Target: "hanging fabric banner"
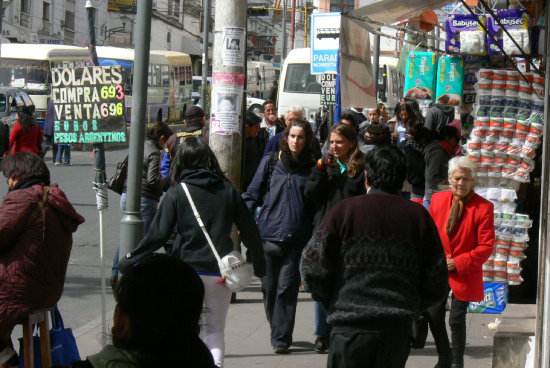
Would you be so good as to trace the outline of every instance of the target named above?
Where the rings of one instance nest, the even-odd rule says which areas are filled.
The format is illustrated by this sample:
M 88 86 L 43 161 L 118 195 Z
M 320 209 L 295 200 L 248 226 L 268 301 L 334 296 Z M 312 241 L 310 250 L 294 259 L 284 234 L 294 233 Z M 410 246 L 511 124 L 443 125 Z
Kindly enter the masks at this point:
M 375 106 L 377 102 L 375 88 L 375 80 L 373 77 L 370 47 L 369 32 L 365 24 L 345 16 L 341 16 L 340 41 L 340 80 L 341 106 L 357 107 Z

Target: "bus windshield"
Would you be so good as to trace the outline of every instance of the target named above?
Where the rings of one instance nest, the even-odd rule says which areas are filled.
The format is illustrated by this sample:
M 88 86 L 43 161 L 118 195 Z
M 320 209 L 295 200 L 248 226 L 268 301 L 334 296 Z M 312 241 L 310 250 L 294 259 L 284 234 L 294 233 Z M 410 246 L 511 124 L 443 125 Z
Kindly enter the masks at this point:
M 311 93 L 320 94 L 321 92 L 321 85 L 319 81 L 315 75 L 310 74 L 310 64 L 301 63 L 299 64 L 288 64 L 287 69 L 284 87 L 285 92 Z
M 49 62 L 44 60 L 35 60 L 3 58 L 0 61 L 0 86 L 9 86 L 23 88 L 27 90 L 46 90 L 49 77 Z

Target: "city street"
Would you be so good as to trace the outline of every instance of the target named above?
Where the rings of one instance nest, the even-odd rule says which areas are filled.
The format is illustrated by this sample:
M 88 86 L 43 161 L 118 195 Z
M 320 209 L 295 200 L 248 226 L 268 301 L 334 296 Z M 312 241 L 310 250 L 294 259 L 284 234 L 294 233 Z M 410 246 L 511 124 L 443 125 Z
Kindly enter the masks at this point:
M 66 280 L 64 293 L 59 305 L 66 326 L 73 329 L 82 358 L 97 351 L 101 348 L 101 300 L 98 214 L 91 182 L 93 176 L 90 152 L 72 151 L 72 166 L 52 166 L 51 151 L 47 156 L 47 163 L 51 173 L 53 183 L 58 183 L 77 210 L 86 220 L 74 236 L 74 243 Z M 327 355 L 317 354 L 313 351 L 314 307 L 309 294 L 300 293 L 292 355 L 276 355 L 272 353 L 269 341 L 269 328 L 264 315 L 259 280 L 254 280 L 253 284 L 243 292 L 238 293 L 238 302 L 230 306 L 226 331 L 226 367 L 325 367 Z M 466 352 L 466 368 L 490 367 L 492 359 L 492 336 L 483 325 L 494 320 L 498 315 L 469 315 L 467 322 L 468 334 Z M 119 206 L 119 196 L 109 191 L 109 208 L 104 215 L 105 253 L 105 275 L 108 280 L 113 256 L 119 239 L 119 230 L 121 214 Z M 407 368 L 420 368 L 433 367 L 438 361 L 433 340 L 429 334 L 425 349 L 412 351 Z M 127 150 L 118 149 L 106 151 L 107 175 L 112 176 L 117 162 L 125 157 Z M 115 303 L 107 280 L 106 308 L 109 330 Z M 1 180 L 0 189 L 3 196 L 7 191 L 7 183 Z M 22 334 L 19 325 L 13 333 L 14 340 Z

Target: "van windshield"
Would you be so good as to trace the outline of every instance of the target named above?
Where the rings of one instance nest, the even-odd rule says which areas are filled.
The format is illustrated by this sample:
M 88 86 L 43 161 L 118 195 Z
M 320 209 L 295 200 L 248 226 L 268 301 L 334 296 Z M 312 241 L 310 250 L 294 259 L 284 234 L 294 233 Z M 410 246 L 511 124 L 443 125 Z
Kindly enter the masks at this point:
M 321 92 L 320 75 L 318 76 L 310 74 L 310 64 L 300 63 L 302 64 L 288 64 L 285 78 L 284 89 L 285 92 L 292 92 L 305 93 L 320 94 Z

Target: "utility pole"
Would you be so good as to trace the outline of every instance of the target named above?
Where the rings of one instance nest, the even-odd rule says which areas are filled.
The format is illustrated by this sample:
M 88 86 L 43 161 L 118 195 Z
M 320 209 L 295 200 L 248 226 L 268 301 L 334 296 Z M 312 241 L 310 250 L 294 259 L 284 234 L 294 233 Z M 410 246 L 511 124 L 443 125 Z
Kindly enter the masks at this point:
M 290 44 L 290 49 L 292 50 L 294 49 L 295 31 L 295 27 L 296 7 L 296 0 L 292 0 L 291 20 L 291 25 Z
M 287 0 L 283 0 L 284 5 L 283 7 L 282 28 L 282 50 L 281 67 L 283 64 L 283 62 L 286 57 L 287 50 L 286 35 L 286 30 L 287 4 Z
M 247 102 L 244 98 L 244 87 L 246 75 L 245 63 L 246 55 L 247 0 L 217 0 L 215 6 L 216 20 L 214 34 L 213 63 L 213 78 L 210 127 L 209 132 L 209 145 L 216 155 L 222 170 L 227 177 L 236 187 L 240 187 L 242 146 L 243 138 L 241 128 L 243 119 L 241 106 Z
M 203 42 L 202 65 L 202 75 L 201 98 L 201 104 L 205 112 L 209 107 L 207 103 L 208 88 L 208 84 L 207 80 L 209 68 L 208 67 L 209 37 L 211 4 L 211 0 L 203 0 Z
M 372 63 L 373 67 L 373 75 L 375 83 L 375 98 L 377 101 L 378 97 L 378 83 L 379 67 L 380 45 L 380 35 L 375 33 L 374 38 L 374 50 Z
M 152 1 L 137 1 L 137 19 L 135 33 L 135 52 L 132 89 L 132 104 L 131 127 L 128 161 L 127 192 L 126 208 L 123 212 L 120 229 L 120 246 L 119 259 L 125 259 L 128 252 L 135 248 L 143 236 L 143 222 L 140 211 L 141 203 L 141 178 L 144 149 L 144 142 L 147 101 L 147 82 L 150 46 Z

